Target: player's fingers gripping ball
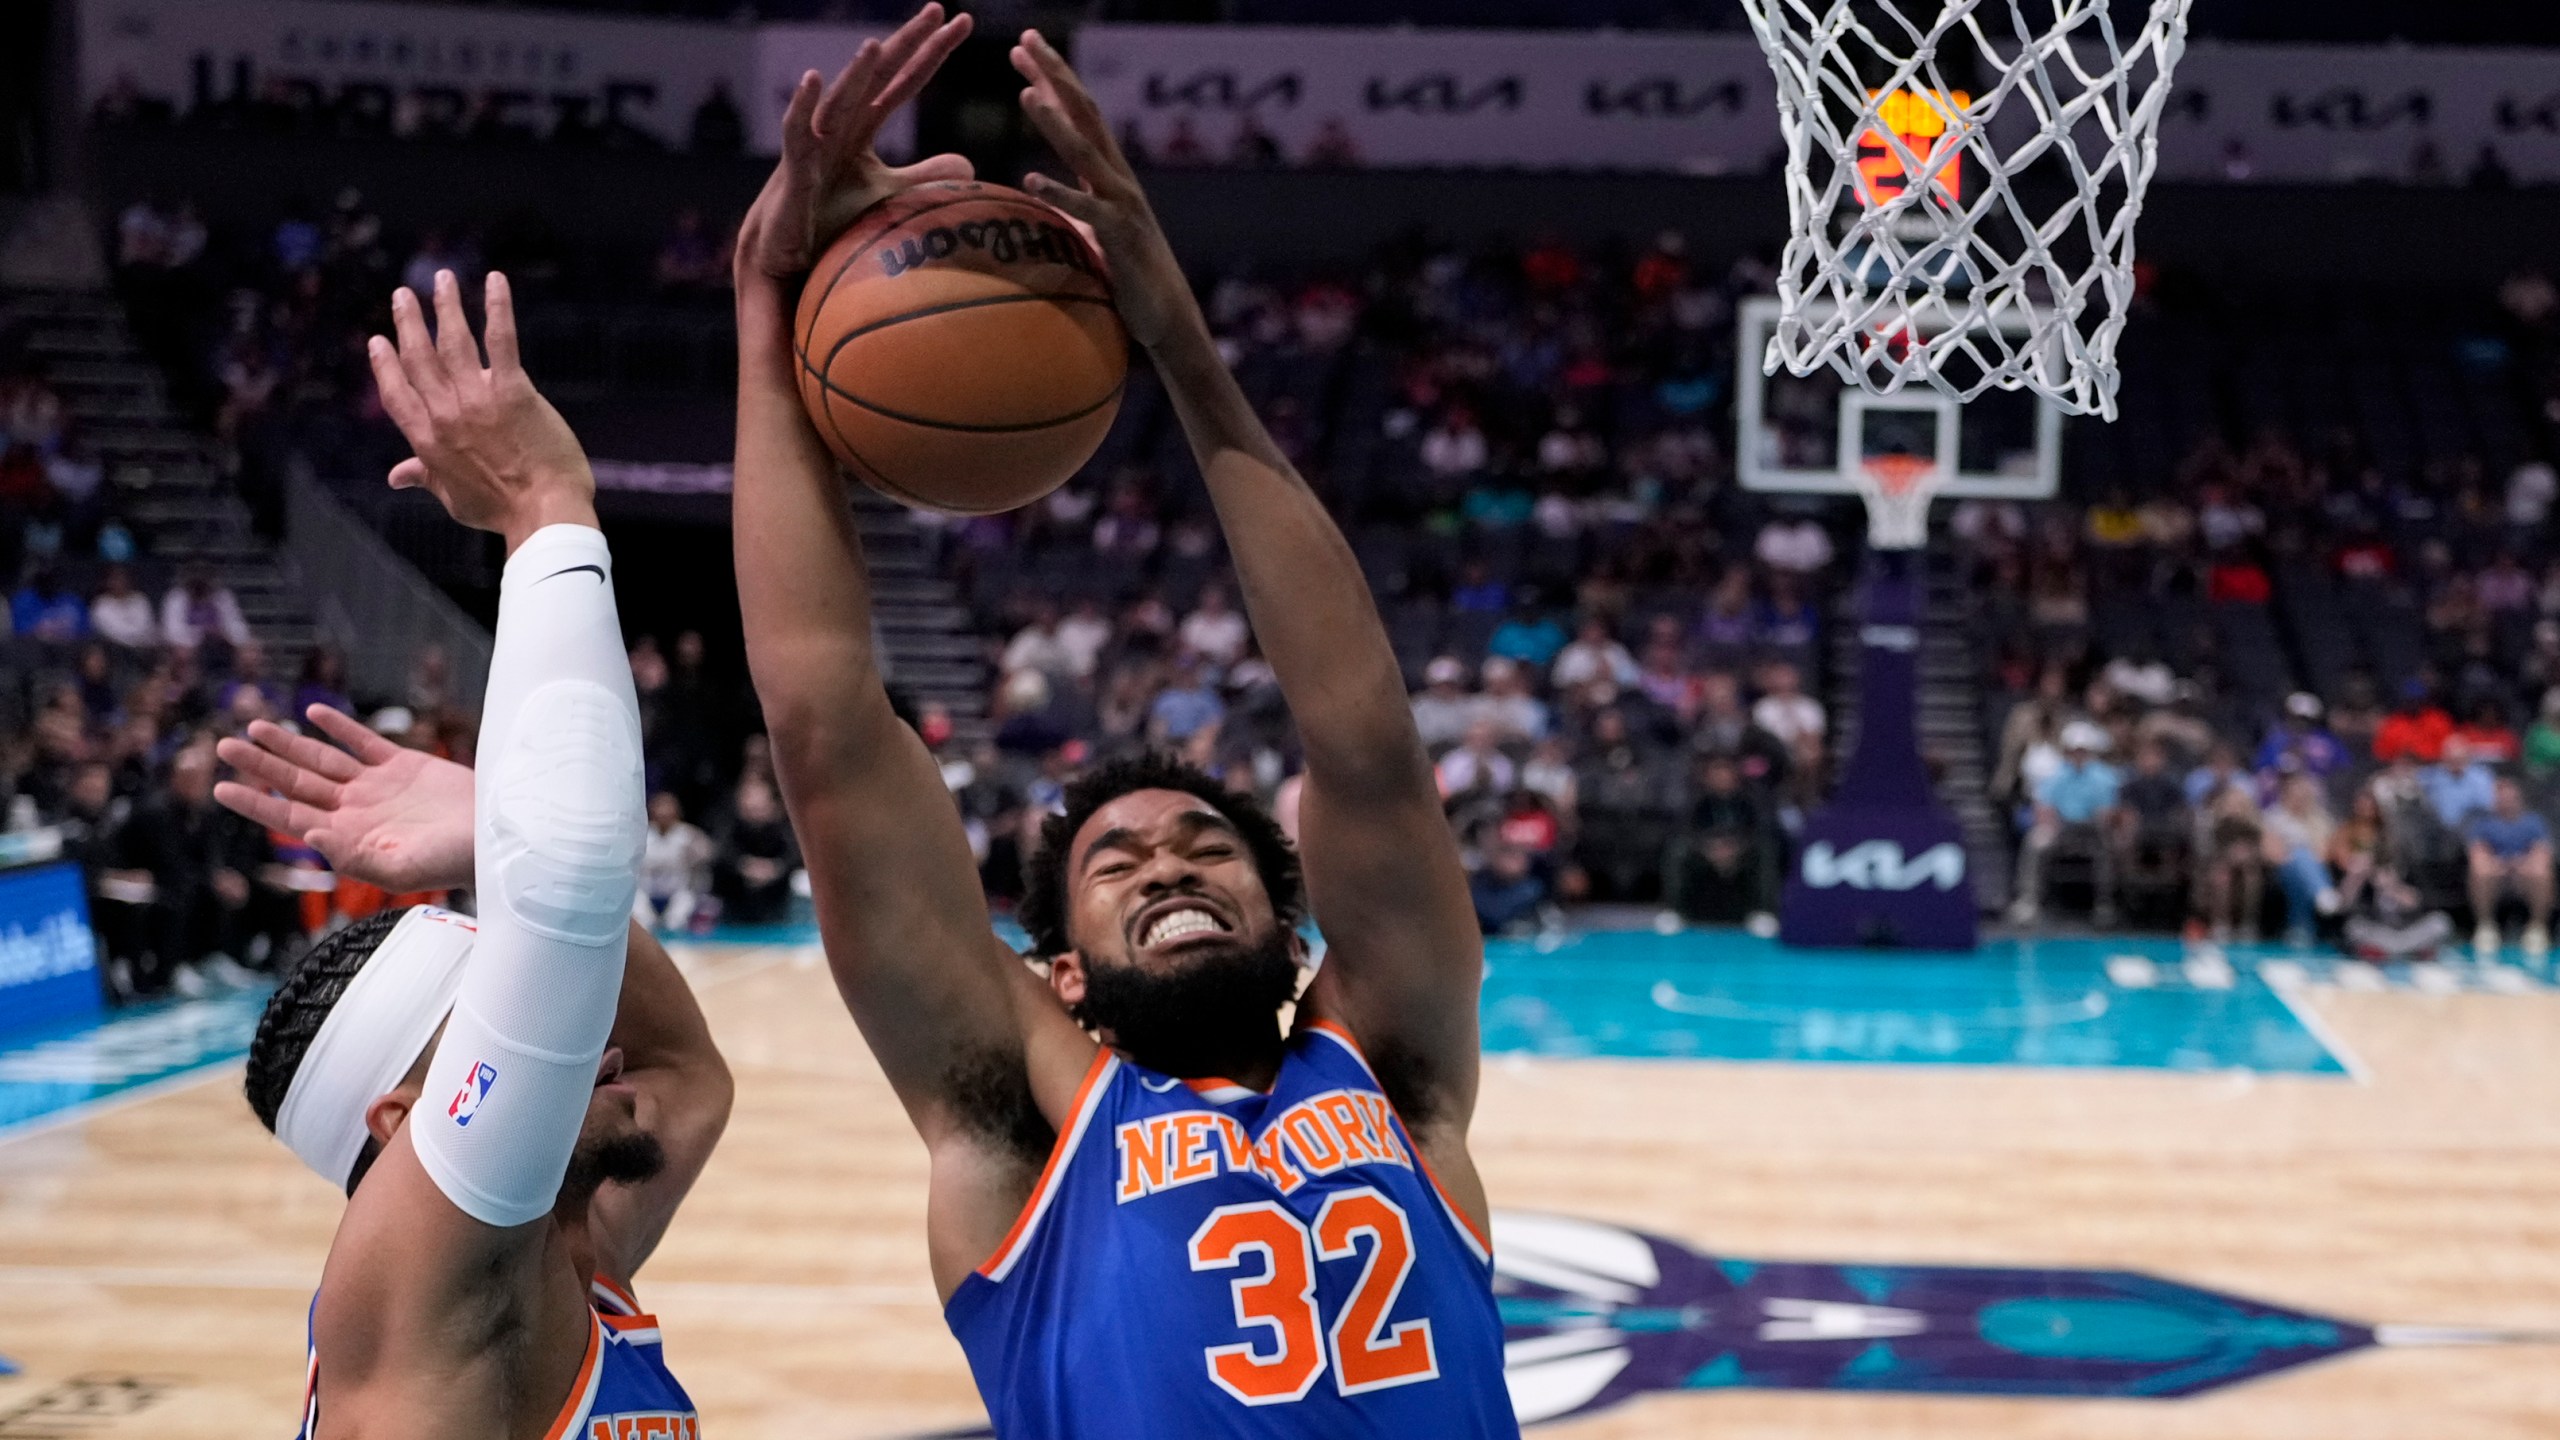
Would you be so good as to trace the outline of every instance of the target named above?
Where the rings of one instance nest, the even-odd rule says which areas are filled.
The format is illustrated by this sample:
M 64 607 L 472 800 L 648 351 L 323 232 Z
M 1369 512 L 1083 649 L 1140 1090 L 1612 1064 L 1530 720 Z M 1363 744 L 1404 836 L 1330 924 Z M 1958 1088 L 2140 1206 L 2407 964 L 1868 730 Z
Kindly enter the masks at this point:
M 905 503 L 952 513 L 981 514 L 1016 509 L 1056 489 L 1091 457 L 1118 412 L 1127 366 L 1127 340 L 1099 259 L 1063 215 L 1017 190 L 976 181 L 942 181 L 905 190 L 868 209 L 817 263 L 801 296 L 794 331 L 801 395 L 817 428 L 839 460 L 863 481 Z

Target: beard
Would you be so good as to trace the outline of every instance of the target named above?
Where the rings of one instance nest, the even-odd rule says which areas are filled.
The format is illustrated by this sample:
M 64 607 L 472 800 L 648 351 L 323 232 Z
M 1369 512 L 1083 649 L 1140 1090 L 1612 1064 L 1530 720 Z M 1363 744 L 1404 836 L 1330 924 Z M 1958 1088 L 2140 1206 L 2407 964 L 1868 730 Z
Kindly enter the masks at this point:
M 573 1153 L 562 1183 L 562 1196 L 590 1197 L 605 1184 L 639 1185 L 656 1178 L 667 1164 L 664 1148 L 655 1136 L 635 1129 L 602 1135 L 583 1135 Z
M 1170 970 L 1152 970 L 1136 964 L 1087 962 L 1087 994 L 1074 1013 L 1079 1022 L 1109 1034 L 1111 1044 L 1140 1064 L 1167 1074 L 1195 1078 L 1244 1068 L 1238 1061 L 1262 1058 L 1279 1048 L 1278 1010 L 1295 997 L 1300 975 L 1290 932 L 1282 928 L 1263 941 L 1192 952 Z

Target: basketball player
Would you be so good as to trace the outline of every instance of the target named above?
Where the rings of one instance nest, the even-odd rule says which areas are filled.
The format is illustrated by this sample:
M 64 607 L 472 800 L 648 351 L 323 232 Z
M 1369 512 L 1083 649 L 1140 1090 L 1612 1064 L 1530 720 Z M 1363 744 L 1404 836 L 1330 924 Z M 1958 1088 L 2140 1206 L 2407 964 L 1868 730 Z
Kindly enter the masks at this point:
M 1074 785 L 1045 829 L 1022 914 L 1046 979 L 995 940 L 959 815 L 926 748 L 894 714 L 873 653 L 870 599 L 853 526 L 828 454 L 795 393 L 790 325 L 808 258 L 864 206 L 923 173 L 965 173 L 951 156 L 892 172 L 870 155 L 871 135 L 968 27 L 931 6 L 884 45 L 867 45 L 826 94 L 806 76 L 786 114 L 784 160 L 745 223 L 736 264 L 741 363 L 734 542 L 750 658 L 838 987 L 931 1153 L 928 1260 L 1000 1436 L 1512 1436 L 1482 1192 L 1466 1143 L 1477 1083 L 1481 945 L 1464 880 L 1388 641 L 1346 542 L 1271 441 L 1221 362 L 1186 282 L 1089 96 L 1036 34 L 1015 51 L 1032 117 L 1087 183 L 1039 192 L 1098 234 L 1130 334 L 1149 350 L 1189 434 L 1232 544 L 1253 623 L 1299 721 L 1308 761 L 1303 817 L 1305 886 L 1332 948 L 1284 1032 L 1280 1020 L 1302 982 L 1300 861 L 1261 806 L 1165 758 L 1109 763 Z
M 662 948 L 628 925 L 644 828 L 638 719 L 586 457 L 519 367 L 507 282 L 488 277 L 486 368 L 469 331 L 453 275 L 435 279 L 436 336 L 405 288 L 393 298 L 398 345 L 376 337 L 369 348 L 385 407 L 418 453 L 391 472 L 394 487 L 425 486 L 463 523 L 504 534 L 508 550 L 476 774 L 399 748 L 325 706 L 310 715 L 353 754 L 263 723 L 222 754 L 266 790 L 226 783 L 219 798 L 253 820 L 300 835 L 346 873 L 394 891 L 471 885 L 481 900 L 477 922 L 427 906 L 384 914 L 328 936 L 280 986 L 263 1014 L 248 1060 L 247 1095 L 260 1120 L 348 1200 L 312 1309 L 304 1440 L 340 1436 L 688 1440 L 697 1433 L 693 1406 L 660 1360 L 655 1320 L 640 1313 L 629 1288 L 726 1124 L 731 1084 L 686 986 Z

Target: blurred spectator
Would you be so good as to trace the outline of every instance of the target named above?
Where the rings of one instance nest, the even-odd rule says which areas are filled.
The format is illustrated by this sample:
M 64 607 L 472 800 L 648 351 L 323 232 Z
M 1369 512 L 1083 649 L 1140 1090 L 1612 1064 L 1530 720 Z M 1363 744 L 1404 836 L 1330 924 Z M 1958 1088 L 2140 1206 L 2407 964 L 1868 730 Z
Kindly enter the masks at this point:
M 2265 863 L 2263 818 L 2251 786 L 2236 779 L 2213 789 L 2199 805 L 2198 882 L 2195 888 L 2195 929 L 2218 943 L 2255 939 L 2263 889 Z
M 1622 709 L 1610 708 L 1596 715 L 1584 756 L 1575 768 L 1581 826 L 1576 859 L 1592 880 L 1594 899 L 1630 900 L 1658 881 L 1660 862 L 1669 830 L 1670 788 L 1658 762 L 1636 743 Z
M 2300 773 L 2323 778 L 2347 763 L 2344 749 L 2322 724 L 2326 711 L 2318 697 L 2299 691 L 2285 699 L 2282 721 L 2263 739 L 2255 760 L 2255 769 L 2266 775 Z
M 2283 782 L 2276 805 L 2264 813 L 2263 830 L 2268 864 L 2275 874 L 2287 900 L 2287 941 L 2297 947 L 2309 945 L 2321 916 L 2339 909 L 2339 893 L 2332 884 L 2328 861 L 2337 829 L 2317 781 L 2307 774 L 2294 773 Z
M 2377 872 L 2364 900 L 2343 926 L 2347 953 L 2370 963 L 2430 960 L 2450 944 L 2456 929 L 2450 915 L 2426 908 L 2419 891 L 2392 869 Z
M 209 639 L 229 651 L 249 642 L 252 637 L 235 595 L 226 587 L 217 583 L 208 567 L 190 566 L 165 596 L 160 610 L 163 642 L 176 649 L 193 652 Z
M 2555 684 L 2543 692 L 2538 712 L 2526 735 L 2522 750 L 2522 760 L 2527 773 L 2540 781 L 2560 772 L 2560 684 Z
M 2420 780 L 2427 803 L 2439 824 L 2453 833 L 2463 833 L 2474 816 L 2492 809 L 2497 795 L 2491 767 L 2472 756 L 2461 737 L 2448 737 L 2442 748 L 2439 762 L 2421 771 Z
M 1017 631 L 1004 648 L 999 663 L 1004 672 L 1036 671 L 1055 677 L 1069 677 L 1077 674 L 1074 656 L 1058 633 L 1059 619 L 1057 606 L 1053 601 L 1043 600 L 1036 603 L 1031 619 Z
M 1544 671 L 1567 645 L 1567 637 L 1559 621 L 1552 614 L 1515 604 L 1488 639 L 1486 649 L 1489 656 L 1517 663 L 1534 671 Z
M 1078 599 L 1072 612 L 1058 622 L 1055 633 L 1057 644 L 1064 651 L 1068 664 L 1068 673 L 1077 678 L 1088 678 L 1095 672 L 1100 655 L 1113 639 L 1113 628 L 1109 619 L 1102 614 L 1100 602 L 1089 596 Z
M 2183 783 L 2170 770 L 2166 747 L 2155 740 L 2137 745 L 2131 772 L 2125 776 L 2119 791 L 2116 823 L 2110 841 L 2116 848 L 2116 873 L 2122 887 L 2180 889 L 2186 884 L 2195 823 Z
M 69 646 L 88 633 L 88 608 L 80 597 L 62 586 L 58 573 L 49 566 L 37 566 L 11 598 L 12 633 L 54 646 Z
M 2103 928 L 2115 922 L 2112 849 L 2107 834 L 2118 801 L 2121 779 L 2115 768 L 2097 757 L 2108 742 L 2104 731 L 2087 721 L 2077 721 L 2066 727 L 2061 738 L 2064 763 L 2035 789 L 2033 817 L 2024 841 L 2011 920 L 2018 924 L 2034 924 L 2041 915 L 2050 856 L 2059 849 L 2069 848 L 2090 856 L 2093 872 L 2093 923 Z
M 1471 411 L 1462 406 L 1451 406 L 1425 436 L 1421 444 L 1420 457 L 1423 464 L 1431 473 L 1445 480 L 1462 479 L 1482 470 L 1490 457 L 1488 444 Z
M 271 893 L 263 893 L 256 878 L 273 857 L 264 830 L 217 806 L 212 799 L 215 759 L 211 744 L 196 740 L 173 755 L 164 787 L 135 806 L 118 845 L 118 868 L 125 893 L 143 898 L 142 951 L 134 978 L 136 994 L 151 995 L 168 989 L 191 997 L 205 992 L 208 977 L 228 983 L 246 983 L 246 965 L 264 963 L 273 952 L 273 927 L 282 917 Z
M 1558 653 L 1550 670 L 1550 682 L 1559 690 L 1578 690 L 1601 680 L 1623 688 L 1635 685 L 1640 672 L 1633 656 L 1612 634 L 1606 618 L 1587 614 L 1580 622 L 1576 638 Z
M 2453 721 L 2448 713 L 2432 702 L 2430 690 L 2422 680 L 2412 677 L 2402 687 L 2400 703 L 2383 722 L 2373 740 L 2373 759 L 2387 764 L 2405 755 L 2430 765 L 2440 757 L 2445 740 L 2453 733 Z
M 1195 609 L 1183 620 L 1178 635 L 1183 647 L 1220 669 L 1233 664 L 1243 655 L 1250 634 L 1245 616 L 1233 608 L 1223 585 L 1213 584 L 1202 586 Z
M 128 651 L 155 648 L 162 640 L 162 631 L 150 599 L 134 587 L 129 567 L 118 564 L 107 566 L 99 592 L 89 604 L 89 626 L 96 635 Z
M 639 883 L 634 900 L 634 920 L 648 928 L 681 931 L 712 914 L 702 903 L 710 888 L 714 851 L 706 834 L 685 820 L 680 800 L 671 792 L 659 791 L 648 798 L 648 828 L 641 859 Z
M 1697 765 L 1697 796 L 1690 807 L 1688 823 L 1665 859 L 1664 907 L 1689 923 L 1755 923 L 1761 929 L 1775 907 L 1783 850 L 1772 819 L 1762 801 L 1745 787 L 1739 766 L 1731 754 L 1713 753 L 1700 756 Z
M 1157 695 L 1148 711 L 1149 737 L 1163 743 L 1181 745 L 1224 721 L 1226 708 L 1216 689 L 1205 679 L 1199 658 L 1186 654 L 1175 659 L 1173 680 Z
M 713 839 L 714 861 L 713 883 L 724 920 L 742 924 L 765 924 L 784 919 L 791 900 L 791 875 L 800 865 L 796 842 L 773 787 L 763 776 L 750 773 L 738 782 L 730 808 Z
M 1425 686 L 1410 702 L 1416 726 L 1426 748 L 1435 752 L 1458 741 L 1475 717 L 1477 701 L 1465 691 L 1466 666 L 1454 657 L 1443 656 L 1434 659 L 1425 667 Z
M 305 721 L 309 710 L 316 705 L 326 705 L 343 713 L 354 714 L 355 707 L 349 693 L 343 656 L 333 646 L 317 645 L 307 653 L 287 713 L 297 723 Z
M 2554 881 L 2551 831 L 2543 816 L 2526 809 L 2521 785 L 2510 776 L 2497 779 L 2491 808 L 2469 820 L 2467 868 L 2469 890 L 2476 921 L 2475 948 L 2484 960 L 2493 957 L 2503 942 L 2496 913 L 2502 900 L 2513 898 L 2524 904 L 2528 918 L 2521 942 L 2527 958 L 2538 961 L 2547 956 Z
M 1500 655 L 1486 660 L 1481 673 L 1485 691 L 1473 706 L 1477 715 L 1491 724 L 1498 742 L 1504 745 L 1531 744 L 1546 737 L 1551 719 L 1548 706 L 1530 692 L 1527 676 L 1519 665 Z
M 1493 720 L 1479 717 L 1468 724 L 1461 743 L 1444 753 L 1437 765 L 1439 788 L 1444 801 L 1455 811 L 1507 796 L 1517 785 L 1516 763 L 1502 751 Z
M 1818 755 L 1827 724 L 1821 702 L 1802 692 L 1799 674 L 1793 665 L 1775 661 L 1761 670 L 1762 697 L 1751 707 L 1752 722 L 1772 735 L 1797 756 Z
M 1500 935 L 1533 928 L 1551 897 L 1551 887 L 1526 850 L 1516 845 L 1498 842 L 1487 850 L 1483 864 L 1470 879 L 1470 890 L 1481 928 L 1487 935 Z

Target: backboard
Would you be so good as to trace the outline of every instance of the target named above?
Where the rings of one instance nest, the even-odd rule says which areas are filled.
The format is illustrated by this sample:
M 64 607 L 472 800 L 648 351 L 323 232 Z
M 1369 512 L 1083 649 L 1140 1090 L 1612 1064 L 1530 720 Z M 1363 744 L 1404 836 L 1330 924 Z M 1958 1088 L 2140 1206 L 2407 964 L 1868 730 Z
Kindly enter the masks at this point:
M 1920 385 L 1882 396 L 1849 384 L 1827 366 L 1805 376 L 1762 373 L 1762 360 L 1781 311 L 1777 298 L 1762 295 L 1743 302 L 1737 324 L 1736 455 L 1740 482 L 1746 489 L 1783 493 L 1857 495 L 1861 465 L 1881 457 L 1904 456 L 1928 460 L 1944 478 L 1931 487 L 1937 496 L 2037 500 L 2055 494 L 2059 476 L 2060 408 L 2025 390 L 1989 390 L 1968 403 Z M 2012 323 L 2017 334 L 2029 328 L 2022 316 Z

